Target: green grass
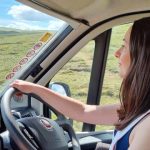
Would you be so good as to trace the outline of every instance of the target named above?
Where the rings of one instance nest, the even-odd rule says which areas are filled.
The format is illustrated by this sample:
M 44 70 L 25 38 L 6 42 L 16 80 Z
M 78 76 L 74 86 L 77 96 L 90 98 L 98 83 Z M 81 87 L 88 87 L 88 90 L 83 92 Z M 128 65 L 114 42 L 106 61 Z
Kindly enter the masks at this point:
M 77 55 L 66 64 L 52 80 L 53 82 L 57 81 L 65 83 L 69 85 L 71 91 L 72 97 L 77 99 L 85 103 L 87 99 L 88 88 L 89 84 L 91 69 L 94 50 L 94 45 L 95 47 L 94 41 L 90 41 Z M 4 35 L 3 32 L 0 32 L 0 66 L 1 64 L 0 71 L 0 85 L 5 82 L 5 77 L 19 61 L 30 49 L 38 40 L 43 33 L 23 33 L 16 31 L 12 32 L 12 30 L 10 36 L 8 33 Z M 118 75 L 118 61 L 114 56 L 114 52 L 121 46 L 122 42 L 123 36 L 129 25 L 125 25 L 123 26 L 114 28 L 112 32 L 112 34 L 109 51 L 108 59 L 104 78 L 103 89 L 101 99 L 101 105 L 103 105 L 113 103 L 117 103 L 119 100 L 118 95 L 121 82 L 121 80 L 119 76 Z M 82 123 L 74 121 L 74 126 L 75 130 L 80 131 L 81 131 L 82 127 Z M 98 126 L 97 125 L 96 130 L 111 129 L 114 127 Z

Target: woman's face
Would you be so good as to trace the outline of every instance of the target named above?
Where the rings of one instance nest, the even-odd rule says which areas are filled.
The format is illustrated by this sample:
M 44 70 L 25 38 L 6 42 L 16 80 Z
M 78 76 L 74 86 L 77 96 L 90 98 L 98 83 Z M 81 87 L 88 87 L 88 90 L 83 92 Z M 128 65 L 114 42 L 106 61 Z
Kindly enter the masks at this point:
M 126 33 L 123 40 L 123 44 L 115 53 L 116 58 L 120 59 L 119 60 L 119 74 L 121 78 L 125 78 L 127 71 L 130 65 L 130 53 L 129 46 L 130 36 L 131 30 L 132 28 L 130 27 Z

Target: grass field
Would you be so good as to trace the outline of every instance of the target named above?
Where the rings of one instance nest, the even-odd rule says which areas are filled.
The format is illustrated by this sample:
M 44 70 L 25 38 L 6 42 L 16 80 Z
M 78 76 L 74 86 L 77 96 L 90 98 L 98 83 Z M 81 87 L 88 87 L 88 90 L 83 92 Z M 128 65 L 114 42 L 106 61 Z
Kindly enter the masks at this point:
M 68 84 L 71 90 L 72 96 L 73 97 L 80 100 L 86 103 L 89 82 L 92 62 L 93 57 L 94 43 L 93 41 L 90 41 L 76 56 L 67 63 L 53 79 L 52 81 L 56 81 L 63 82 Z M 13 32 L 5 34 L 7 32 L 2 32 L 0 29 L 0 66 L 1 64 L 0 71 L 0 85 L 2 85 L 5 81 L 5 77 L 19 61 L 30 49 L 38 40 L 43 33 L 41 32 L 21 33 L 23 32 Z M 114 56 L 114 53 L 117 48 L 122 44 L 122 39 L 124 34 L 128 27 L 128 25 L 124 25 L 124 26 L 114 28 L 112 34 L 107 64 L 105 74 L 102 93 L 101 102 L 99 102 L 103 105 L 113 103 L 117 103 L 119 100 L 118 96 L 121 80 L 118 75 L 118 62 Z M 81 129 L 82 123 L 76 122 L 74 122 L 74 126 L 76 130 L 80 131 Z M 108 129 L 112 129 L 112 127 L 101 126 L 97 126 L 96 130 Z

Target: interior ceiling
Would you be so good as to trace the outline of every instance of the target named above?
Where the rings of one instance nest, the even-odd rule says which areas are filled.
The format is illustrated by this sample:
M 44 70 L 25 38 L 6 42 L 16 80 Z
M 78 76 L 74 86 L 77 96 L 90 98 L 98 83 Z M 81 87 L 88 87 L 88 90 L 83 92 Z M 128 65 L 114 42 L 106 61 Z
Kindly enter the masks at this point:
M 79 20 L 86 20 L 90 24 L 94 24 L 98 21 L 122 14 L 127 13 L 139 11 L 150 10 L 150 0 L 106 0 L 26 0 L 38 4 L 49 9 L 53 10 L 53 11 L 71 18 Z M 20 0 L 18 1 L 23 1 L 21 0 Z

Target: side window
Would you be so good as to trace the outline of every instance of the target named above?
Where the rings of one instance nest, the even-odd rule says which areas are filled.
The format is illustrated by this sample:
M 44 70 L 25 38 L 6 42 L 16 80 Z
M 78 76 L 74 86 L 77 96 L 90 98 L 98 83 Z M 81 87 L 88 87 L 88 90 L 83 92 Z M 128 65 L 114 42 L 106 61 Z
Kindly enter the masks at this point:
M 80 50 L 80 52 L 73 57 L 56 75 L 51 81 L 51 83 L 55 82 L 64 83 L 68 85 L 70 89 L 71 97 L 84 102 L 85 104 L 87 100 L 87 98 L 88 90 L 90 78 L 94 51 L 95 47 L 95 42 L 96 41 L 92 40 Z M 73 125 L 75 130 L 77 131 L 81 131 L 82 129 L 82 123 L 75 121 L 73 121 Z
M 119 102 L 119 93 L 121 82 L 122 81 L 120 77 L 119 78 L 118 65 L 118 61 L 115 57 L 114 54 L 117 49 L 119 49 L 123 42 L 123 39 L 125 34 L 127 30 L 131 24 L 124 24 L 126 25 L 121 25 L 113 28 L 112 31 L 111 38 L 108 55 L 106 65 L 105 73 L 104 77 L 102 90 L 102 94 L 100 102 L 100 105 L 103 105 L 117 103 Z M 97 132 L 98 131 L 106 129 L 112 129 L 115 127 L 111 126 L 105 126 L 97 125 L 96 128 Z

